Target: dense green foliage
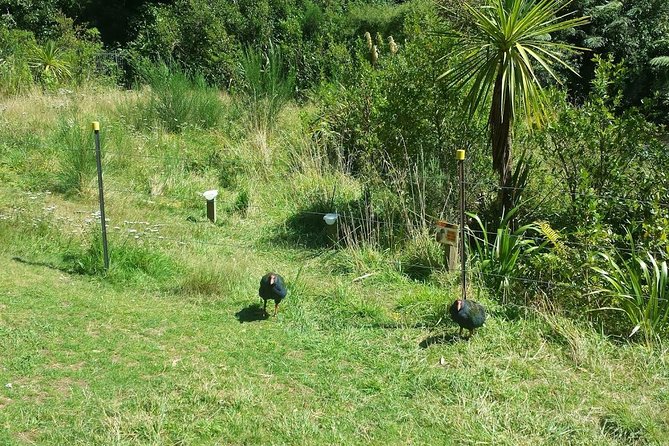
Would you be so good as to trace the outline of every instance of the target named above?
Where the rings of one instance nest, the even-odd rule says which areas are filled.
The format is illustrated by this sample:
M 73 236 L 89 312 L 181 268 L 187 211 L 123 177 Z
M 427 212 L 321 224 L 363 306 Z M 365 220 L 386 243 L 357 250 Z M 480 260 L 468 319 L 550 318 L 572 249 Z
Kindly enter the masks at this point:
M 622 1 L 600 0 L 575 0 L 569 6 L 579 14 L 591 16 L 591 24 L 575 31 L 564 37 L 580 46 L 591 49 L 592 54 L 606 57 L 611 56 L 616 63 L 622 63 L 626 72 L 620 79 L 623 94 L 621 106 L 640 106 L 647 115 L 660 122 L 666 123 L 669 115 L 669 65 L 666 58 L 669 54 L 669 2 L 662 0 L 628 0 Z M 591 54 L 580 58 L 578 71 L 582 78 L 570 80 L 570 87 L 578 94 L 582 96 L 589 90 L 590 82 L 594 77 L 595 65 Z
M 405 26 L 415 17 L 415 9 L 441 10 L 455 29 L 470 27 L 464 19 L 460 2 L 449 1 L 415 0 L 410 2 L 341 0 L 332 2 L 314 0 L 264 1 L 142 0 L 119 3 L 99 1 L 46 0 L 34 3 L 17 0 L 0 0 L 0 29 L 31 31 L 40 43 L 61 38 L 64 16 L 72 18 L 79 37 L 89 41 L 81 32 L 86 29 L 96 30 L 109 49 L 122 49 L 125 59 L 128 50 L 135 55 L 176 61 L 191 71 L 197 71 L 209 81 L 228 88 L 237 81 L 237 64 L 242 60 L 244 49 L 250 46 L 263 51 L 278 46 L 295 73 L 298 87 L 302 89 L 337 79 L 343 66 L 350 62 L 350 54 L 356 40 L 368 31 L 380 51 L 391 46 L 386 40 L 390 35 L 400 47 L 413 37 L 414 28 Z M 623 2 L 604 0 L 579 0 L 568 3 L 567 10 L 592 19 L 589 25 L 557 34 L 557 38 L 592 51 L 576 58 L 578 77 L 564 71 L 570 91 L 580 100 L 586 99 L 594 74 L 593 54 L 613 57 L 615 62 L 624 64 L 626 73 L 621 80 L 624 106 L 641 106 L 645 116 L 664 123 L 669 110 L 669 24 L 669 5 L 664 0 L 632 0 Z M 434 22 L 422 22 L 432 31 Z M 90 57 L 80 65 L 91 65 Z M 14 69 L 21 71 L 19 63 Z M 539 70 L 539 77 L 546 75 Z

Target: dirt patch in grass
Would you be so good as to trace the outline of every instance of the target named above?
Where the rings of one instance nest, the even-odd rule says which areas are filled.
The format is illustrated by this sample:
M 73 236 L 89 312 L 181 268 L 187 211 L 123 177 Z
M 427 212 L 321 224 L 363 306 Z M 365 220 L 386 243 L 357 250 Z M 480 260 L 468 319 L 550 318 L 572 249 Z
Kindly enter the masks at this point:
M 12 401 L 12 399 L 10 398 L 0 396 L 0 410 L 9 405 Z
M 65 397 L 69 397 L 72 393 L 73 389 L 77 388 L 80 389 L 88 388 L 88 384 L 84 381 L 80 380 L 76 380 L 69 378 L 61 378 L 55 382 L 54 387 L 55 391 L 60 395 Z
M 30 430 L 30 431 L 19 432 L 16 436 L 21 443 L 30 444 L 37 444 L 37 440 L 39 436 L 39 435 L 38 431 L 34 430 Z

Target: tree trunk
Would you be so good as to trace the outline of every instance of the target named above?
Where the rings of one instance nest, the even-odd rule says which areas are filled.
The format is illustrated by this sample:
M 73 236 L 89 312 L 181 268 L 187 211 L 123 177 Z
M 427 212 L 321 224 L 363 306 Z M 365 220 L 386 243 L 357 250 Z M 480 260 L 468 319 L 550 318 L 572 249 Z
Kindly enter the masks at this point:
M 498 204 L 503 213 L 510 211 L 512 193 L 510 181 L 511 173 L 511 137 L 510 133 L 512 121 L 512 99 L 508 91 L 504 92 L 504 105 L 502 102 L 503 84 L 502 86 L 503 72 L 501 68 L 496 79 L 492 99 L 492 104 L 489 117 L 490 134 L 492 150 L 493 166 L 494 170 L 498 173 L 500 189 L 498 195 Z

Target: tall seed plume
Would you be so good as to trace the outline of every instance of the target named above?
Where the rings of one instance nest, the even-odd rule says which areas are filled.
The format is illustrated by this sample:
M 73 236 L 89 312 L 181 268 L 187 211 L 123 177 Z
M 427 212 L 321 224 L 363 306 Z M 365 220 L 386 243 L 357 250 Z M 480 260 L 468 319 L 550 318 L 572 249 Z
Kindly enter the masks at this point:
M 376 39 L 376 44 L 378 48 L 382 48 L 383 46 L 383 39 L 381 34 L 380 33 L 379 31 L 378 33 L 377 31 L 375 41 Z
M 364 35 L 368 48 L 369 51 L 371 52 L 373 44 L 371 35 L 369 32 L 365 32 Z
M 388 39 L 388 43 L 391 54 L 396 54 L 398 50 L 398 46 L 395 42 L 393 37 L 389 35 Z

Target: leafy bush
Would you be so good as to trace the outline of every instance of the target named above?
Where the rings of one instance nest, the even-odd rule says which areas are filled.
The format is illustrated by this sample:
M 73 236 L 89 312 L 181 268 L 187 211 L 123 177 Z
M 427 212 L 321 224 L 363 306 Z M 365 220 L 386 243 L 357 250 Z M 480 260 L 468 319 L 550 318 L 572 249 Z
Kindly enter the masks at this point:
M 546 189 L 558 190 L 568 197 L 568 201 L 548 200 L 544 215 L 556 227 L 565 227 L 570 231 L 589 229 L 594 231 L 610 229 L 613 234 L 621 234 L 630 229 L 636 242 L 648 245 L 654 244 L 654 236 L 662 237 L 658 232 L 635 222 L 644 222 L 653 227 L 668 217 L 669 211 L 660 205 L 669 190 L 669 153 L 659 138 L 659 129 L 645 120 L 638 110 L 628 109 L 621 113 L 615 113 L 622 100 L 621 91 L 616 87 L 622 68 L 608 60 L 600 60 L 592 96 L 583 106 L 571 106 L 562 95 L 555 97 L 559 116 L 556 122 L 537 134 L 536 143 L 544 161 L 544 167 L 554 173 L 547 180 Z
M 103 47 L 99 31 L 95 28 L 88 28 L 74 23 L 74 20 L 59 13 L 55 18 L 57 28 L 53 35 L 54 40 L 47 40 L 44 45 L 45 51 L 49 42 L 53 42 L 54 46 L 61 49 L 62 62 L 66 64 L 68 71 L 64 79 L 69 80 L 68 84 L 80 85 L 93 80 L 103 81 L 106 75 L 99 65 L 99 61 L 103 54 Z
M 36 43 L 32 33 L 25 31 L 10 29 L 0 23 L 0 94 L 15 94 L 23 92 L 30 88 L 33 84 L 34 80 L 30 69 L 28 56 L 36 47 Z
M 24 92 L 37 81 L 45 88 L 51 90 L 60 86 L 79 85 L 94 78 L 100 77 L 97 65 L 97 60 L 102 51 L 99 32 L 95 28 L 89 29 L 74 24 L 73 20 L 61 14 L 55 14 L 50 20 L 52 21 L 47 38 L 38 43 L 33 32 L 13 29 L 0 22 L 0 93 L 13 94 Z
M 450 50 L 450 44 L 431 33 L 440 27 L 437 17 L 420 9 L 414 13 L 419 17 L 406 16 L 406 27 L 411 26 L 412 34 L 395 55 L 385 46 L 380 52 L 377 64 L 372 67 L 367 56 L 368 50 L 361 34 L 352 49 L 354 56 L 351 66 L 339 75 L 338 83 L 324 86 L 319 92 L 322 100 L 322 112 L 314 136 L 329 145 L 332 159 L 343 159 L 354 175 L 364 178 L 379 177 L 387 181 L 397 171 L 410 170 L 422 163 L 432 166 L 437 175 L 453 178 L 455 170 L 454 150 L 468 148 L 468 166 L 484 178 L 489 169 L 485 157 L 486 134 L 477 129 L 485 126 L 484 117 L 478 115 L 471 121 L 460 110 L 461 99 L 446 89 L 444 84 L 434 82 L 444 68 L 434 62 Z M 430 183 L 439 181 L 430 178 Z
M 586 15 L 591 17 L 591 25 L 563 36 L 568 40 L 580 46 L 589 48 L 598 56 L 609 55 L 614 61 L 623 65 L 626 71 L 621 78 L 622 104 L 626 107 L 643 105 L 644 113 L 658 122 L 668 123 L 669 103 L 666 99 L 669 94 L 669 70 L 657 64 L 661 57 L 669 55 L 669 3 L 664 0 L 633 0 L 604 2 L 599 0 L 577 0 L 568 5 L 570 9 L 577 11 L 577 15 Z M 580 60 L 579 77 L 573 76 L 570 81 L 570 89 L 583 99 L 592 88 L 591 82 L 595 76 L 597 61 L 587 57 Z
M 211 2 L 203 0 L 178 0 L 171 4 L 151 5 L 143 9 L 141 21 L 143 26 L 139 28 L 138 33 L 129 46 L 134 54 L 154 60 L 171 60 L 186 70 L 199 73 L 210 83 L 221 86 L 229 86 L 234 76 L 235 63 L 239 55 L 239 46 L 228 31 L 227 23 L 233 19 L 236 6 L 231 2 Z

